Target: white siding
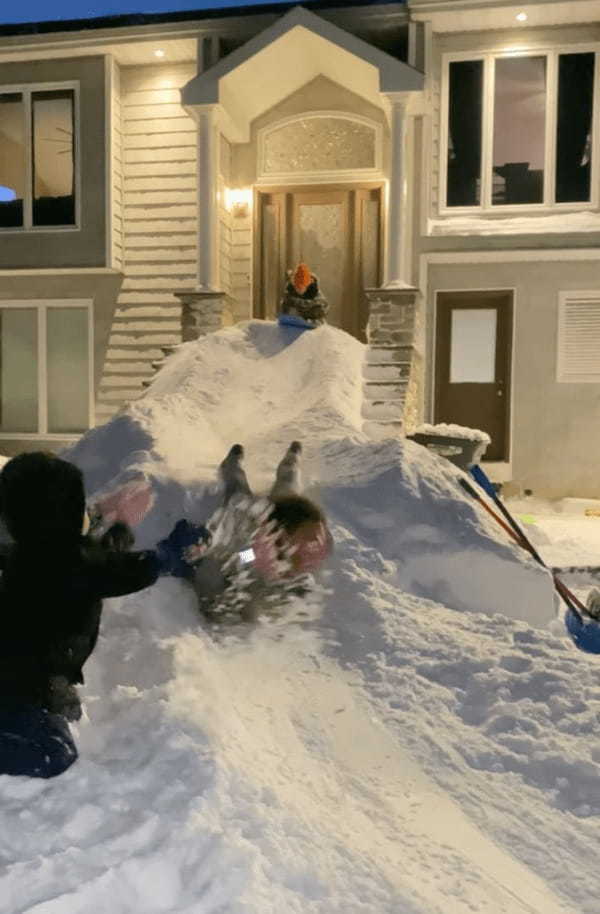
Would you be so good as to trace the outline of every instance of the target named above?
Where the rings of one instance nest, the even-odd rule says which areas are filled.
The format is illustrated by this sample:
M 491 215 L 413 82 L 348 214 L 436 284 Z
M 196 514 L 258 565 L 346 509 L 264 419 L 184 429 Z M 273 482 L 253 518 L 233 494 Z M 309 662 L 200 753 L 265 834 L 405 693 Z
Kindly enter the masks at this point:
M 143 381 L 151 378 L 154 372 L 152 362 L 162 357 L 162 347 L 181 343 L 181 306 L 173 291 L 191 287 L 196 283 L 197 252 L 196 157 L 197 152 L 195 124 L 181 107 L 179 88 L 195 74 L 195 65 L 121 68 L 120 91 L 113 106 L 114 156 L 113 241 L 115 264 L 118 238 L 122 237 L 121 268 L 125 275 L 112 326 L 97 407 L 97 421 L 103 421 L 128 400 L 135 399 L 144 392 Z M 117 220 L 122 223 L 122 232 L 117 230 Z
M 120 271 L 123 267 L 123 240 L 122 207 L 123 179 L 121 107 L 120 86 L 120 68 L 116 62 L 111 61 L 112 76 L 111 81 L 111 171 L 112 215 L 112 266 Z

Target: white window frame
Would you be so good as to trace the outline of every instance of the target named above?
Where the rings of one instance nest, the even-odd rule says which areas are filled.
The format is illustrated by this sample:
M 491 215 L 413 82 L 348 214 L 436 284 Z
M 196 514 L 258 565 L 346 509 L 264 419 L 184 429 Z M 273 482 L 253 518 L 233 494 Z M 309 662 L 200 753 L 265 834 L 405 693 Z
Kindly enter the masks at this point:
M 600 321 L 600 289 L 594 290 L 572 290 L 559 292 L 556 362 L 556 379 L 558 383 L 567 383 L 571 384 L 588 383 L 600 384 L 600 372 L 595 376 L 591 376 L 583 372 L 579 375 L 566 374 L 566 361 L 563 344 L 566 330 L 566 320 L 567 304 L 573 300 L 597 302 Z
M 26 160 L 25 165 L 25 193 L 23 203 L 23 226 L 0 227 L 0 235 L 39 232 L 66 232 L 81 231 L 81 175 L 80 158 L 81 154 L 80 105 L 80 87 L 78 81 L 65 81 L 6 85 L 0 85 L 0 94 L 19 94 L 23 95 L 24 121 L 24 140 Z M 73 113 L 74 127 L 73 141 L 74 145 L 75 224 L 59 226 L 36 226 L 32 224 L 33 214 L 33 190 L 32 186 L 33 166 L 33 158 L 31 102 L 32 93 L 43 91 L 55 91 L 64 89 L 74 91 L 74 109 Z
M 438 212 L 440 216 L 508 214 L 542 213 L 596 209 L 600 206 L 600 117 L 597 110 L 600 103 L 600 43 L 585 45 L 529 48 L 509 51 L 461 52 L 450 53 L 442 55 L 442 74 L 439 149 L 439 195 Z M 494 118 L 494 74 L 495 60 L 516 57 L 546 57 L 545 159 L 544 164 L 544 203 L 492 205 L 493 130 Z M 592 129 L 592 157 L 590 175 L 590 200 L 581 202 L 555 202 L 556 133 L 558 90 L 558 57 L 563 54 L 595 53 Z M 448 116 L 450 64 L 454 62 L 483 60 L 481 175 L 481 202 L 477 206 L 447 206 L 447 170 L 449 129 Z
M 80 433 L 62 433 L 48 432 L 48 419 L 47 350 L 47 311 L 53 307 L 68 308 L 83 308 L 87 310 L 88 324 L 88 390 L 89 394 L 88 411 L 88 428 L 93 428 L 95 419 L 94 400 L 94 360 L 93 301 L 89 299 L 76 300 L 72 299 L 63 300 L 59 299 L 38 300 L 0 300 L 0 310 L 9 309 L 37 309 L 38 371 L 38 432 L 0 431 L 0 440 L 36 440 L 40 439 L 61 441 L 78 439 L 85 429 Z

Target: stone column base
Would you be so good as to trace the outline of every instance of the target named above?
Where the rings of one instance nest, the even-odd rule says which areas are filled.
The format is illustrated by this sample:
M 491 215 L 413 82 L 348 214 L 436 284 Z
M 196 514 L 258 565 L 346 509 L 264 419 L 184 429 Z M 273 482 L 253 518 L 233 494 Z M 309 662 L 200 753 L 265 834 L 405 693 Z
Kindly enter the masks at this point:
M 228 323 L 231 323 L 229 305 L 230 299 L 226 292 L 214 290 L 182 290 L 173 294 L 182 302 L 181 329 L 183 342 L 191 341 L 220 329 Z
M 416 348 L 416 337 L 419 317 L 418 290 L 409 288 L 377 288 L 365 290 L 369 305 L 369 318 L 367 326 L 368 349 L 364 369 L 364 389 L 363 416 L 365 420 L 365 431 L 374 438 L 404 434 L 418 425 L 422 382 L 422 360 Z

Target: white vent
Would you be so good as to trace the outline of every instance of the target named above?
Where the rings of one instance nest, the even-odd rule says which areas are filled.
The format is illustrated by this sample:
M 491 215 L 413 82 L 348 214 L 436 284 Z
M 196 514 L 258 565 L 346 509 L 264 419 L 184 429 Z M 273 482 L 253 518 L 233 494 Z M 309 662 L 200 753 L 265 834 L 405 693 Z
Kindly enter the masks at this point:
M 557 381 L 576 383 L 600 383 L 600 290 L 593 291 L 560 293 L 559 300 L 558 344 L 557 361 Z

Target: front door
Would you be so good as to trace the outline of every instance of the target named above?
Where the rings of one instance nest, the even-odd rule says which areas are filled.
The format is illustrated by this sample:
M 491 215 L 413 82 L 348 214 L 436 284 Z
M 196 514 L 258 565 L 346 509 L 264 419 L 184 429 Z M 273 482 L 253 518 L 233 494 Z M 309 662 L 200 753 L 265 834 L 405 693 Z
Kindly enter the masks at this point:
M 438 292 L 437 299 L 436 344 L 435 422 L 456 424 L 485 431 L 491 436 L 491 442 L 485 456 L 485 460 L 504 461 L 509 459 L 510 437 L 510 389 L 512 346 L 513 292 L 501 291 Z
M 286 272 L 303 260 L 318 277 L 321 291 L 330 305 L 327 321 L 363 340 L 368 316 L 364 288 L 378 286 L 380 279 L 381 239 L 381 191 L 380 187 L 337 186 L 328 187 L 281 188 L 258 192 L 258 217 L 255 268 L 255 312 L 258 317 L 275 319 L 284 289 Z

